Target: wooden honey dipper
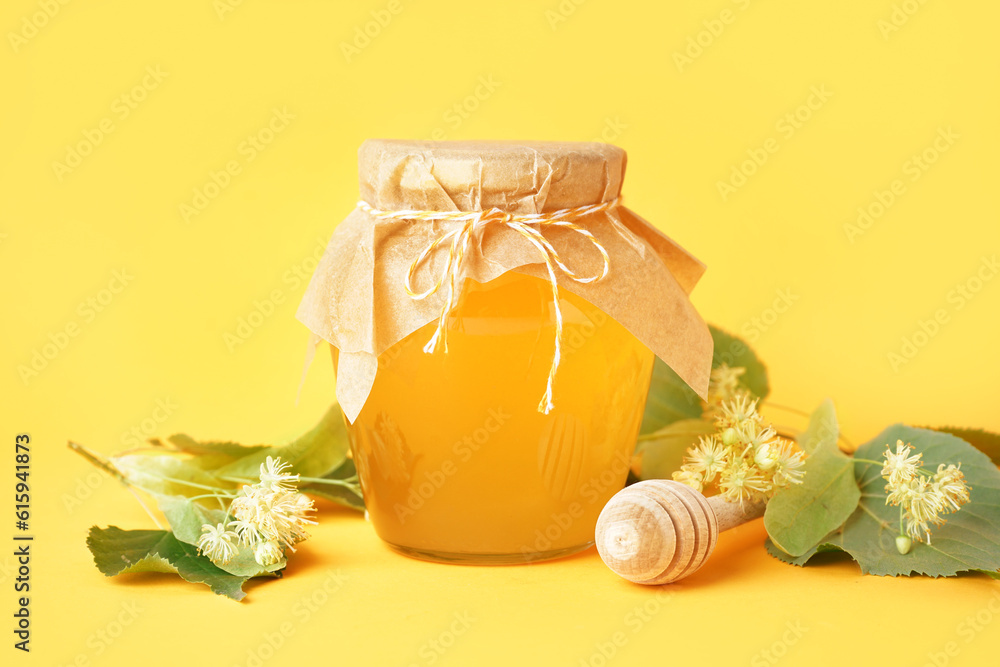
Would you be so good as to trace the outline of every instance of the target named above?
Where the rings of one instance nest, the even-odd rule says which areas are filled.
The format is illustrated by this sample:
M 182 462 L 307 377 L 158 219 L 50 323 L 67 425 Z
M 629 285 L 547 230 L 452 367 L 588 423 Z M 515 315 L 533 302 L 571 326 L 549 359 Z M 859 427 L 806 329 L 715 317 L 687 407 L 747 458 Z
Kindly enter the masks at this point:
M 703 565 L 715 548 L 719 532 L 727 530 L 763 515 L 766 502 L 749 503 L 742 507 L 719 496 L 706 497 L 686 485 L 670 480 L 647 480 L 627 487 L 612 497 L 600 514 L 596 528 L 596 545 L 602 559 L 612 571 L 631 582 L 653 585 L 669 583 L 687 577 Z

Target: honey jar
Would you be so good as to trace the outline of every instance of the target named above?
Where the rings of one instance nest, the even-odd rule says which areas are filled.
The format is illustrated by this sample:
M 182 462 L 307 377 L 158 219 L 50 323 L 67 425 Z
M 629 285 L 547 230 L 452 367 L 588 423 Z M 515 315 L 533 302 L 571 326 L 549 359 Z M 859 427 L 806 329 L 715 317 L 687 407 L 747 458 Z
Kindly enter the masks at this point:
M 334 233 L 300 307 L 298 317 L 331 349 L 337 377 L 337 390 L 370 519 L 380 537 L 395 550 L 424 560 L 465 563 L 519 563 L 565 556 L 593 545 L 596 521 L 606 502 L 624 485 L 643 414 L 655 354 L 701 395 L 706 391 L 713 347 L 708 330 L 687 297 L 705 268 L 686 251 L 620 203 L 626 153 L 611 145 L 592 143 L 434 142 L 369 140 L 359 149 L 360 202 Z

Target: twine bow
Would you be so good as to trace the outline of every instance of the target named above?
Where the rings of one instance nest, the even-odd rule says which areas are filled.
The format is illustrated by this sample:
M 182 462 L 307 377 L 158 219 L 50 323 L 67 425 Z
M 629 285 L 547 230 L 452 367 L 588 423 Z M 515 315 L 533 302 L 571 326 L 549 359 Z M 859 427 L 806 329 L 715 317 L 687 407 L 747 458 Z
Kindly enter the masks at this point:
M 553 407 L 552 397 L 554 377 L 561 360 L 561 344 L 563 320 L 559 299 L 556 268 L 574 282 L 585 284 L 599 281 L 608 275 L 610 263 L 607 251 L 591 232 L 573 221 L 588 215 L 605 211 L 617 206 L 619 202 L 617 198 L 608 202 L 536 214 L 515 214 L 495 208 L 483 211 L 462 212 L 418 210 L 381 211 L 361 200 L 357 206 L 373 217 L 385 219 L 459 222 L 461 226 L 442 234 L 425 247 L 411 265 L 405 281 L 406 292 L 413 300 L 422 300 L 436 293 L 447 282 L 447 297 L 441 311 L 435 331 L 423 349 L 424 353 L 433 353 L 440 343 L 447 353 L 446 327 L 448 315 L 454 307 L 457 296 L 456 284 L 473 235 L 481 235 L 488 226 L 501 225 L 516 231 L 537 249 L 545 264 L 552 292 L 555 324 L 555 346 L 545 392 L 538 406 L 538 411 L 548 415 Z M 604 263 L 599 275 L 580 276 L 561 260 L 559 254 L 544 236 L 543 231 L 547 227 L 557 227 L 570 230 L 583 236 L 600 252 Z M 421 265 L 439 248 L 449 242 L 447 260 L 435 283 L 425 291 L 417 292 L 413 285 L 414 278 Z

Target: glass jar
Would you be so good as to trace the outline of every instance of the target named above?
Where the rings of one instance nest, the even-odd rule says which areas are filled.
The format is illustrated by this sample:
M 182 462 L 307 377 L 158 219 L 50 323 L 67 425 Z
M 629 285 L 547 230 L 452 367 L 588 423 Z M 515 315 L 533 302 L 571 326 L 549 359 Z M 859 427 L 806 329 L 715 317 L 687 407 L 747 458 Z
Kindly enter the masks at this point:
M 707 389 L 712 355 L 712 337 L 687 297 L 705 267 L 619 201 L 626 154 L 616 147 L 594 143 L 437 142 L 369 140 L 359 150 L 360 203 L 335 231 L 296 314 L 319 340 L 330 342 L 337 378 L 337 399 L 343 411 L 369 515 L 379 536 L 401 553 L 429 560 L 466 563 L 518 563 L 564 556 L 592 545 L 597 518 L 608 499 L 624 485 L 642 417 L 655 353 L 702 397 Z
M 562 356 L 553 389 L 557 400 L 549 415 L 538 412 L 539 388 L 544 387 L 554 349 L 551 285 L 538 278 L 509 272 L 483 285 L 470 280 L 447 320 L 448 353 L 425 354 L 422 349 L 438 324 L 433 321 L 379 355 L 378 370 L 369 398 L 348 431 L 369 515 L 380 537 L 398 551 L 421 558 L 453 562 L 512 563 L 554 558 L 579 551 L 593 544 L 596 521 L 607 500 L 624 486 L 642 417 L 654 354 L 616 321 L 579 296 L 560 289 L 560 304 L 564 322 Z

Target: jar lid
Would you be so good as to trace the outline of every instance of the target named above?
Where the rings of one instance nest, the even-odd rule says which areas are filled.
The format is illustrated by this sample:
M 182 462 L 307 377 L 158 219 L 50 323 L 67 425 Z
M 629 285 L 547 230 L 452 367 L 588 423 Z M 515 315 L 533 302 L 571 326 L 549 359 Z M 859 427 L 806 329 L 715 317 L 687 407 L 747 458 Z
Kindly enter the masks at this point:
M 484 210 L 494 207 L 517 213 L 537 213 L 610 201 L 619 196 L 626 166 L 626 152 L 616 146 L 594 142 L 444 141 L 371 139 L 364 142 L 359 150 L 359 177 L 361 198 L 378 209 L 460 210 L 465 211 Z

